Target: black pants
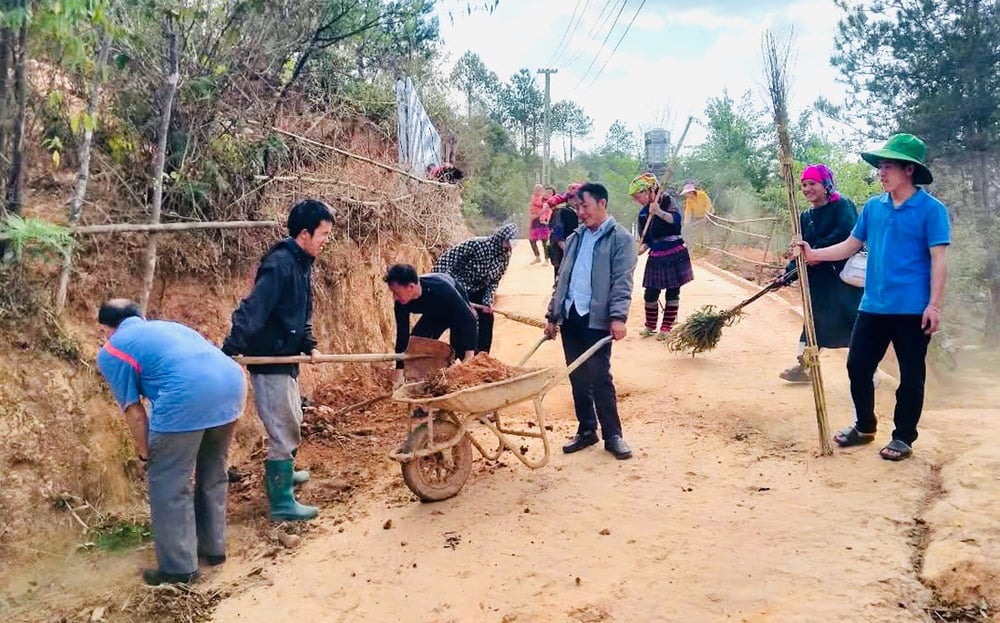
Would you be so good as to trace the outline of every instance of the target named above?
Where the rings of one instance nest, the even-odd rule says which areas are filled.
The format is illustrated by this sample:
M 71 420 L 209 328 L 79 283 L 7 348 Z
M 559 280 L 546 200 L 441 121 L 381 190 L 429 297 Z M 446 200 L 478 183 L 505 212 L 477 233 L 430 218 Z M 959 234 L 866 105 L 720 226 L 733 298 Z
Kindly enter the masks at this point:
M 607 344 L 593 355 L 570 375 L 575 411 L 579 423 L 578 433 L 596 431 L 599 421 L 603 440 L 622 434 L 620 418 L 618 414 L 616 392 L 610 370 L 611 344 Z M 571 363 L 588 349 L 604 337 L 610 332 L 588 328 L 589 315 L 581 317 L 573 306 L 562 326 L 562 343 L 567 365 Z
M 917 425 L 922 413 L 926 372 L 926 355 L 930 339 L 921 325 L 922 319 L 921 315 L 894 315 L 859 312 L 852 333 L 847 363 L 852 397 L 857 414 L 856 428 L 863 433 L 875 433 L 877 425 L 874 410 L 874 388 L 871 379 L 891 342 L 898 360 L 900 372 L 900 382 L 896 394 L 893 438 L 911 444 L 918 438 Z
M 433 339 L 439 339 L 444 332 L 449 329 L 448 319 L 439 317 L 429 317 L 423 314 L 413 327 L 411 331 L 411 336 L 423 337 Z M 449 335 L 450 344 L 457 358 L 461 359 L 467 350 L 475 350 L 476 344 L 463 344 L 457 342 L 455 332 L 451 331 Z
M 477 346 L 476 351 L 489 353 L 492 345 L 494 322 L 494 315 L 486 313 L 480 310 L 476 310 L 478 327 Z M 484 304 L 485 291 L 469 293 L 470 302 L 477 304 Z

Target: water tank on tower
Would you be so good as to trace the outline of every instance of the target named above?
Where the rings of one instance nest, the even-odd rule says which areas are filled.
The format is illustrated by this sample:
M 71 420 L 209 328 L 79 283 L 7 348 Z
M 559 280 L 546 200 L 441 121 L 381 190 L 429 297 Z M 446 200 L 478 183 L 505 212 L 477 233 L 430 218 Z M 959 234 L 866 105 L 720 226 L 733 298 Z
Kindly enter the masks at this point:
M 645 156 L 647 169 L 656 172 L 665 170 L 668 159 L 669 132 L 663 129 L 653 129 L 645 133 Z

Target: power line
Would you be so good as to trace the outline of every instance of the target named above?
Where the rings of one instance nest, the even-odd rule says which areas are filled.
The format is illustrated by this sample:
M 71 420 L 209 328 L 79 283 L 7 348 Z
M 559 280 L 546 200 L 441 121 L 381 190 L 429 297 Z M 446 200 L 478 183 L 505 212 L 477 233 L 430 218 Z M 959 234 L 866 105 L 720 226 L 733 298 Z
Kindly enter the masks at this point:
M 574 89 L 578 88 L 586 79 L 594 65 L 600 56 L 610 36 L 618 22 L 623 11 L 629 0 L 624 0 L 612 25 L 601 44 L 600 48 L 588 67 L 580 81 Z
M 586 0 L 584 6 L 579 15 L 575 28 L 571 28 L 569 32 L 569 36 L 565 43 L 565 46 L 562 46 L 558 53 L 558 57 L 555 62 L 559 63 L 568 52 L 570 44 L 576 39 L 577 33 L 577 29 L 581 28 L 583 24 L 583 20 L 586 13 L 592 0 Z
M 587 34 L 587 40 L 592 39 L 599 30 L 605 17 L 608 8 L 613 6 L 613 3 L 617 3 L 617 0 L 605 0 L 604 4 L 597 18 Z M 584 48 L 580 47 L 564 65 L 573 65 L 582 55 Z
M 607 10 L 612 4 L 612 0 L 606 0 L 606 1 L 597 20 L 588 33 L 588 37 L 593 37 L 596 33 L 604 17 Z
M 640 4 L 626 28 L 617 42 L 614 48 L 597 74 L 588 86 L 587 91 L 593 86 L 601 75 L 614 55 L 631 28 L 647 0 L 642 0 Z
M 550 58 L 549 65 L 553 65 L 563 48 L 564 43 L 566 43 L 569 33 L 572 32 L 573 25 L 576 19 L 577 13 L 580 6 L 581 0 L 577 0 L 571 19 L 552 57 Z

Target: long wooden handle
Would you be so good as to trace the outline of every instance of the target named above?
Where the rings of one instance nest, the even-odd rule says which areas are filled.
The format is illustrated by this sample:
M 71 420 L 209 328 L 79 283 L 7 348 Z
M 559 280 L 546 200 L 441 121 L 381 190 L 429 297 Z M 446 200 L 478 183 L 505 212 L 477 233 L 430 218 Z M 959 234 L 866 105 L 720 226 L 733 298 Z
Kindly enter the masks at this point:
M 743 301 L 736 306 L 725 311 L 723 315 L 731 315 L 738 312 L 744 307 L 754 302 L 768 293 L 780 287 L 783 280 L 797 273 L 797 268 L 793 269 L 771 282 L 761 290 L 749 298 Z
M 671 160 L 660 184 L 660 192 L 658 192 L 650 204 L 650 208 L 645 226 L 641 235 L 638 240 L 639 246 L 641 246 L 654 216 L 651 209 L 653 204 L 658 202 L 663 190 L 672 176 L 674 167 L 679 153 L 694 117 L 689 116 L 684 129 L 672 155 Z
M 544 321 L 529 317 L 493 308 L 492 311 L 493 313 L 507 318 L 517 322 L 538 328 L 544 328 L 546 324 Z M 472 307 L 479 310 L 484 310 L 487 306 L 475 303 L 471 303 Z
M 314 357 L 307 355 L 281 356 L 237 356 L 232 358 L 242 365 L 283 364 L 316 363 L 336 362 L 341 363 L 361 363 L 395 361 L 430 357 L 426 355 L 408 355 L 404 353 L 397 354 L 325 354 Z

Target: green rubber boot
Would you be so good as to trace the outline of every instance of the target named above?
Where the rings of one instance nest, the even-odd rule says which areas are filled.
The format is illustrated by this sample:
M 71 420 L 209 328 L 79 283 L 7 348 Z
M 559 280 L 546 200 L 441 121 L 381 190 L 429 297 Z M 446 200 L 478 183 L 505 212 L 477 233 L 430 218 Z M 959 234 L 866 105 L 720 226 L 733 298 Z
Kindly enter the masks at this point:
M 293 476 L 292 480 L 294 485 L 300 485 L 310 480 L 310 475 L 309 471 L 305 470 L 294 470 L 293 466 Z M 297 453 L 297 449 L 292 451 L 293 462 L 296 457 Z
M 318 508 L 299 504 L 295 499 L 293 491 L 293 460 L 265 460 L 266 489 L 269 502 L 269 514 L 271 519 L 275 521 L 300 521 L 314 519 L 318 514 Z

